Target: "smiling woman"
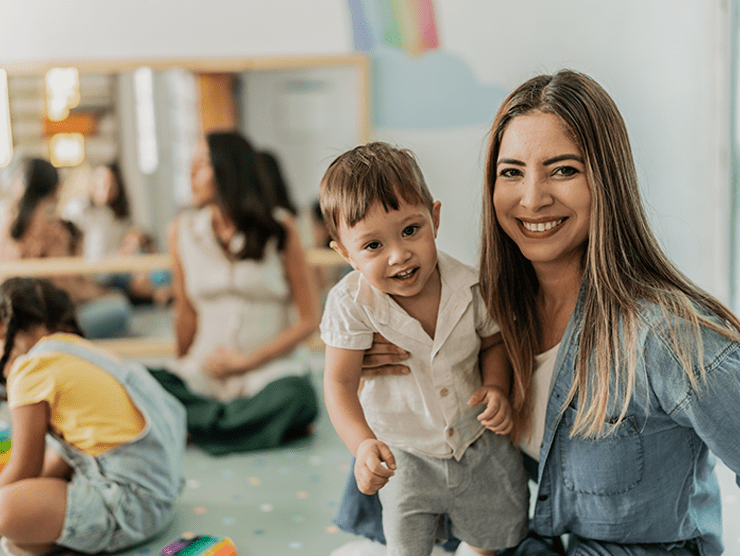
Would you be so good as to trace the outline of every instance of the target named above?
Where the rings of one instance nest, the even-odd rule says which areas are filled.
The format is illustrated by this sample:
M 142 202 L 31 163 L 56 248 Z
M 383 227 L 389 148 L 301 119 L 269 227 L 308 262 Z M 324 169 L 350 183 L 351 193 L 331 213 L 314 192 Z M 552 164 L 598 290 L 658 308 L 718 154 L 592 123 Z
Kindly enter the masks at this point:
M 499 325 L 512 367 L 512 404 L 524 403 L 522 448 L 531 479 L 538 483 L 528 537 L 511 550 L 516 556 L 597 554 L 689 556 L 721 554 L 721 497 L 713 470 L 715 453 L 736 476 L 740 476 L 740 450 L 734 440 L 740 433 L 740 418 L 734 408 L 740 400 L 740 320 L 720 302 L 685 278 L 663 253 L 646 220 L 626 125 L 611 97 L 593 78 L 565 69 L 553 75 L 539 75 L 516 88 L 499 109 L 491 131 L 483 197 L 483 228 L 480 267 L 481 289 L 488 311 Z M 343 528 L 378 539 L 383 537 L 378 500 L 358 496 L 356 486 L 349 481 L 339 520 Z M 399 362 L 379 340 L 365 355 L 375 368 L 372 376 L 380 376 L 380 366 Z M 559 536 L 569 534 L 567 549 Z M 390 375 L 371 382 L 394 379 Z

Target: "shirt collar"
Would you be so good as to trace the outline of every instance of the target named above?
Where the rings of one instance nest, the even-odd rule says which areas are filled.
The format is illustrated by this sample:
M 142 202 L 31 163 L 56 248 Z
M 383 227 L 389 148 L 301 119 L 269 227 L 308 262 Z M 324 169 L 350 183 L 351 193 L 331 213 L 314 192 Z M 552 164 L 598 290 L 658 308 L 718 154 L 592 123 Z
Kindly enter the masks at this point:
M 470 267 L 461 263 L 442 251 L 438 251 L 438 265 L 443 286 L 443 299 L 439 309 L 442 310 L 444 303 L 444 297 L 461 296 L 472 299 L 471 287 L 478 283 L 479 279 L 477 273 Z M 372 311 L 381 324 L 387 324 L 391 305 L 389 295 L 373 287 L 364 277 L 360 275 L 354 301 Z M 444 291 L 449 287 L 449 292 Z

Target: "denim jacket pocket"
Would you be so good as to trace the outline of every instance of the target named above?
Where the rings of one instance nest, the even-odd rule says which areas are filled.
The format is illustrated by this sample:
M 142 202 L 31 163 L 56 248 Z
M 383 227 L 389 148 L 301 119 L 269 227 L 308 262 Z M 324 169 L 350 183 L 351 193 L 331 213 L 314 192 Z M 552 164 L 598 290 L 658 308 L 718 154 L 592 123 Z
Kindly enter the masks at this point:
M 633 417 L 627 416 L 612 432 L 610 423 L 606 425 L 607 434 L 599 438 L 569 437 L 575 418 L 576 411 L 569 406 L 565 412 L 558 434 L 560 447 L 561 470 L 565 487 L 572 491 L 585 494 L 606 496 L 623 494 L 636 487 L 643 478 L 644 450 L 642 436 Z

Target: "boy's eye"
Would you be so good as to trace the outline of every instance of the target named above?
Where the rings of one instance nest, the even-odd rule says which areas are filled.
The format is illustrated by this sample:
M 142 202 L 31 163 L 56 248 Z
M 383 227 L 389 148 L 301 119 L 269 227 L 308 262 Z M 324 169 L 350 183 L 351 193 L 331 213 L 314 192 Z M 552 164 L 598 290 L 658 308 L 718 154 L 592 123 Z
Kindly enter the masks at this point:
M 365 245 L 364 249 L 369 250 L 375 250 L 379 248 L 381 244 L 379 243 L 381 242 L 373 241 Z
M 419 226 L 415 225 L 411 225 L 406 227 L 405 227 L 402 233 L 403 237 L 411 236 L 412 235 L 418 230 Z

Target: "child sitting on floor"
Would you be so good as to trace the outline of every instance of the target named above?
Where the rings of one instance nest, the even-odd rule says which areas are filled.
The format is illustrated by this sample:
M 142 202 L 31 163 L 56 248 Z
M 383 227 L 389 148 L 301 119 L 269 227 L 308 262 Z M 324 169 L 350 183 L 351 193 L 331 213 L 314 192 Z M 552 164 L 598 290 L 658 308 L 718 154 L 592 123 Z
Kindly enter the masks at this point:
M 0 336 L 5 343 L 0 365 L 11 411 L 12 449 L 10 460 L 0 475 L 0 545 L 7 555 L 44 554 L 59 546 L 86 553 L 111 552 L 131 547 L 162 531 L 170 523 L 175 501 L 183 487 L 182 459 L 185 446 L 185 413 L 183 407 L 154 380 L 142 366 L 120 360 L 83 339 L 69 295 L 46 280 L 13 277 L 0 285 Z
M 378 491 L 383 505 L 383 525 L 390 555 L 430 555 L 437 521 L 446 514 L 450 515 L 453 533 L 480 554 L 493 555 L 496 550 L 516 545 L 527 532 L 528 491 L 520 454 L 507 437 L 517 423 L 508 400 L 510 385 L 509 369 L 497 325 L 489 318 L 479 290 L 477 272 L 444 253 L 437 253 L 435 242 L 440 216 L 440 202 L 433 200 L 412 153 L 381 143 L 371 143 L 344 153 L 330 165 L 319 188 L 322 212 L 333 239 L 331 246 L 356 269 L 330 290 L 321 326 L 321 337 L 327 345 L 324 383 L 327 408 L 335 429 L 356 458 L 354 473 L 360 490 L 367 495 Z M 372 345 L 374 332 L 409 352 L 410 374 L 367 380 L 358 396 L 363 352 Z

